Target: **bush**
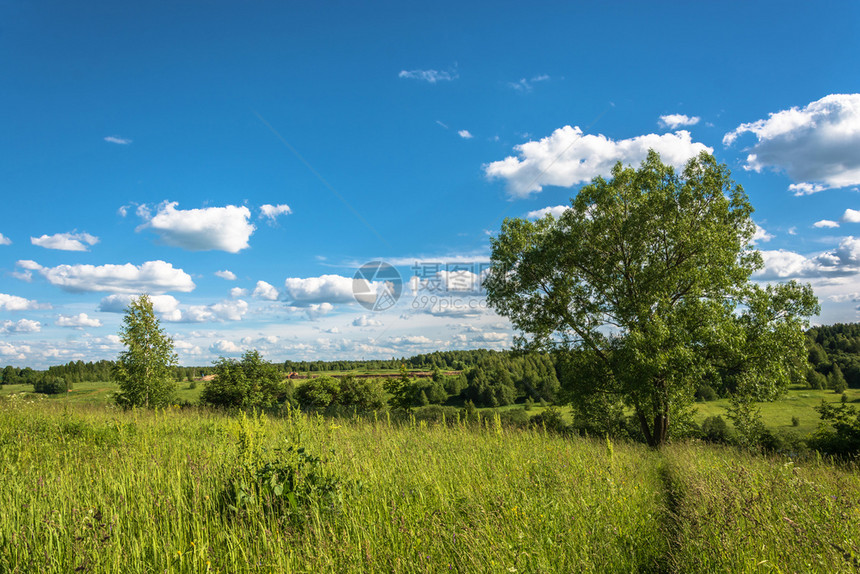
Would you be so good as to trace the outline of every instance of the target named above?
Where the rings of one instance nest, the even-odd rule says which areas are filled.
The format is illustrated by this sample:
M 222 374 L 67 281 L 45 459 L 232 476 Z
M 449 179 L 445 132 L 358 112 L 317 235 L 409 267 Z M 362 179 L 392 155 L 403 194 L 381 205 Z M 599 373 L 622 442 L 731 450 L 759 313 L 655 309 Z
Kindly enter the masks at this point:
M 719 397 L 715 390 L 709 385 L 703 384 L 698 387 L 695 394 L 696 399 L 703 402 L 717 400 Z
M 558 433 L 563 433 L 567 432 L 569 428 L 564 419 L 562 412 L 553 405 L 535 416 L 531 417 L 530 422 L 537 428 L 545 427 L 546 430 Z
M 338 393 L 334 400 L 337 403 L 346 407 L 352 407 L 356 410 L 361 411 L 371 411 L 380 410 L 386 407 L 387 403 L 385 391 L 379 379 L 357 378 L 349 376 L 340 380 Z
M 315 409 L 324 409 L 335 403 L 340 393 L 340 384 L 337 379 L 327 376 L 313 378 L 306 381 L 297 388 L 295 392 L 295 398 L 302 407 Z
M 717 415 L 706 418 L 701 425 L 702 438 L 708 442 L 721 443 L 728 443 L 730 436 L 727 424 L 721 416 Z
M 792 426 L 795 427 L 799 426 L 800 422 L 798 417 L 794 416 L 793 416 L 791 420 Z
M 52 376 L 48 376 L 36 381 L 33 383 L 34 387 L 34 392 L 45 394 L 56 394 L 65 393 L 67 390 L 72 388 L 72 384 L 62 377 Z
M 293 392 L 292 382 L 284 378 L 274 365 L 262 359 L 258 351 L 246 351 L 241 361 L 222 357 L 216 362 L 214 379 L 207 382 L 200 398 L 202 404 L 232 408 L 270 407 L 291 399 Z
M 814 408 L 819 412 L 822 424 L 808 443 L 811 447 L 826 453 L 842 456 L 855 456 L 860 454 L 860 414 L 855 407 L 844 403 L 838 407 L 830 405 L 823 401 L 821 405 Z

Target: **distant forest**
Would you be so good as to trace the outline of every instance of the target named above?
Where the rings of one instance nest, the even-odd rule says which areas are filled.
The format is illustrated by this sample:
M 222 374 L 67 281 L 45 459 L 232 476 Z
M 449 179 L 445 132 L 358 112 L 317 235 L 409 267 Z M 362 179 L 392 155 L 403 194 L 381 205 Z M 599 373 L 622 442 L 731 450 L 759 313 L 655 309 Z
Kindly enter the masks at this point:
M 387 370 L 397 372 L 404 366 L 411 371 L 436 372 L 437 382 L 440 372 L 458 371 L 458 376 L 445 376 L 447 385 L 453 387 L 447 391 L 463 390 L 476 405 L 501 406 L 528 398 L 552 402 L 559 400 L 560 380 L 563 376 L 561 364 L 550 353 L 480 350 L 444 351 L 386 360 L 286 361 L 274 364 L 283 372 L 314 376 L 340 371 L 377 372 Z M 860 388 L 860 323 L 813 327 L 807 331 L 808 362 L 805 379 L 796 382 L 817 389 L 832 389 L 840 393 L 845 387 Z M 47 377 L 61 377 L 70 384 L 111 380 L 114 361 L 102 360 L 95 362 L 74 361 L 40 371 L 27 367 L 7 366 L 0 371 L 0 384 L 33 384 Z M 174 369 L 176 381 L 192 381 L 214 372 L 214 366 L 182 366 Z

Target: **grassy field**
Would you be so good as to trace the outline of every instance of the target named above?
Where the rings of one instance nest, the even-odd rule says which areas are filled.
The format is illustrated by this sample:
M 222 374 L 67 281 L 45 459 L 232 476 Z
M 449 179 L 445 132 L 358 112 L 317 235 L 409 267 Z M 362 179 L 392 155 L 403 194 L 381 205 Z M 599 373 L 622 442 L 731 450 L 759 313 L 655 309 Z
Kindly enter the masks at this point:
M 830 391 L 793 388 L 782 398 L 773 402 L 759 403 L 763 421 L 770 430 L 790 430 L 806 437 L 817 429 L 819 421 L 819 415 L 813 408 L 820 405 L 822 400 L 834 404 L 841 403 L 841 395 Z M 78 383 L 70 393 L 55 396 L 39 395 L 32 392 L 32 385 L 0 385 L 0 397 L 16 394 L 40 400 L 66 402 L 72 404 L 109 405 L 111 401 L 111 394 L 117 390 L 116 384 L 109 382 Z M 721 415 L 731 427 L 731 422 L 726 415 L 729 402 L 726 398 L 714 401 L 695 403 L 696 412 L 694 419 L 699 423 L 709 416 Z M 191 389 L 191 383 L 182 382 L 177 384 L 176 402 L 185 402 L 196 403 L 206 383 L 199 382 Z M 850 403 L 860 403 L 860 389 L 849 389 L 845 392 Z M 544 410 L 540 405 L 535 405 L 530 412 L 531 416 Z M 560 408 L 570 423 L 570 410 L 567 406 Z M 504 410 L 522 408 L 522 405 L 510 405 L 499 409 Z M 798 426 L 793 426 L 792 417 L 798 418 Z
M 860 565 L 860 483 L 857 473 L 814 460 L 801 465 L 698 444 L 676 444 L 657 452 L 641 446 L 504 429 L 488 419 L 480 429 L 454 425 L 390 426 L 385 419 L 336 421 L 294 413 L 284 418 L 233 417 L 196 410 L 128 411 L 57 401 L 30 401 L 20 395 L 0 405 L 0 572 L 804 572 L 854 572 Z M 264 497 L 231 509 L 236 481 L 247 477 L 248 459 L 302 468 L 288 444 L 324 458 L 317 466 L 326 477 L 341 481 L 336 503 L 310 495 L 293 511 Z M 297 484 L 312 482 L 307 468 L 296 476 Z

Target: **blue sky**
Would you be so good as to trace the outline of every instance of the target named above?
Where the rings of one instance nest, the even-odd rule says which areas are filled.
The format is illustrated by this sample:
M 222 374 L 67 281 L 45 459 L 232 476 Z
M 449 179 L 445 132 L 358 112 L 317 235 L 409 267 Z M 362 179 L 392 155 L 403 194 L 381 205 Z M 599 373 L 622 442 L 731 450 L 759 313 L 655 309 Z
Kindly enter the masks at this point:
M 812 283 L 823 304 L 819 322 L 857 321 L 860 284 L 860 7 L 856 2 L 648 2 L 488 3 L 222 2 L 0 2 L 0 179 L 4 208 L 0 228 L 0 363 L 35 366 L 116 357 L 123 305 L 137 292 L 152 293 L 164 327 L 174 337 L 182 364 L 200 365 L 256 347 L 270 360 L 398 357 L 441 349 L 510 347 L 511 325 L 487 308 L 476 286 L 489 254 L 489 239 L 505 217 L 526 217 L 565 204 L 580 186 L 618 161 L 636 166 L 649 146 L 677 164 L 704 148 L 726 163 L 752 200 L 766 266 L 758 280 L 798 279 Z M 363 262 L 389 261 L 404 278 L 403 292 L 395 307 L 366 310 L 353 296 L 353 277 Z

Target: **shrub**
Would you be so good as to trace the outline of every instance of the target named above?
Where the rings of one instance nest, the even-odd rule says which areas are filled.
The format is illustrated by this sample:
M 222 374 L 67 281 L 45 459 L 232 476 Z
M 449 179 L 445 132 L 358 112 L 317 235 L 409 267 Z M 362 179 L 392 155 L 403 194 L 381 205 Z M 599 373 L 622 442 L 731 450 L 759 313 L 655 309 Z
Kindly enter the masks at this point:
M 721 416 L 717 415 L 706 418 L 701 425 L 702 438 L 708 442 L 721 443 L 728 443 L 730 436 L 727 424 Z
M 245 353 L 240 361 L 221 357 L 215 364 L 215 378 L 207 382 L 200 398 L 202 403 L 216 406 L 241 408 L 270 407 L 291 399 L 293 392 L 292 382 L 283 378 L 281 374 L 274 365 L 262 359 L 258 351 L 254 350 Z
M 719 398 L 717 393 L 711 386 L 706 384 L 701 384 L 697 389 L 695 395 L 696 399 L 703 402 L 716 400 Z
M 52 376 L 47 376 L 34 382 L 34 392 L 45 394 L 56 394 L 65 393 L 67 390 L 72 388 L 72 384 L 62 377 Z
M 313 378 L 306 381 L 297 388 L 295 392 L 295 398 L 303 407 L 315 409 L 324 409 L 333 404 L 337 399 L 340 393 L 340 384 L 337 379 L 327 376 Z
M 565 421 L 562 412 L 557 408 L 553 406 L 530 418 L 530 422 L 538 428 L 543 427 L 552 432 L 563 433 L 567 432 L 569 428 Z
M 795 427 L 799 426 L 800 422 L 798 417 L 797 416 L 793 416 L 791 420 L 791 423 L 793 427 Z
M 346 407 L 352 407 L 359 411 L 369 411 L 380 410 L 386 407 L 387 403 L 385 391 L 379 379 L 357 378 L 350 376 L 340 379 L 339 386 L 339 391 L 333 401 Z

